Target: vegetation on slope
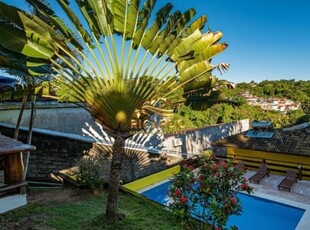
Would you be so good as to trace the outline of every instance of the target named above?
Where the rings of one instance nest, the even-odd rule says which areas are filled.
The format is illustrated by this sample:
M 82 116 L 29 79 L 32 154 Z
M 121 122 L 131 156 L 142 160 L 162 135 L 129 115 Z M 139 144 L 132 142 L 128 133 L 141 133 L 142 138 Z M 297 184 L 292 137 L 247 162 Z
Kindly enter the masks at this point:
M 193 128 L 234 121 L 242 119 L 271 121 L 276 128 L 284 127 L 304 122 L 310 121 L 310 81 L 297 81 L 291 80 L 269 81 L 266 80 L 260 83 L 250 82 L 252 83 L 238 83 L 235 89 L 222 88 L 221 91 L 225 97 L 237 103 L 216 104 L 204 111 L 199 111 L 193 110 L 189 107 L 183 105 L 176 108 L 172 120 L 177 121 L 182 120 L 183 129 Z M 246 101 L 239 93 L 247 91 L 254 96 L 261 97 L 267 100 L 273 98 L 286 98 L 297 102 L 301 102 L 301 109 L 289 112 L 285 114 L 278 111 L 264 111 L 261 107 L 248 105 Z M 181 128 L 176 125 L 172 126 L 171 123 L 164 127 L 164 132 L 175 132 Z
M 250 83 L 241 83 L 237 85 L 239 90 L 246 90 L 253 94 L 253 95 L 265 98 L 275 97 L 280 98 L 285 98 L 293 100 L 301 103 L 303 111 L 307 114 L 310 113 L 310 81 L 283 80 L 271 81 L 266 80 L 259 83 L 252 82 Z

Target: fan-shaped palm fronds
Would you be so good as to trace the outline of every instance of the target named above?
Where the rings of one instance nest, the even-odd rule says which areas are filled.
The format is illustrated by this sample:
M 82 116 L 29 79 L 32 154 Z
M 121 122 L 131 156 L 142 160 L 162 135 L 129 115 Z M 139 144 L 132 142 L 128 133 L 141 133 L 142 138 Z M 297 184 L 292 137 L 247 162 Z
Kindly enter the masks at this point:
M 219 32 L 201 32 L 207 20 L 205 15 L 193 21 L 195 10 L 191 9 L 183 13 L 178 11 L 173 12 L 171 3 L 164 5 L 154 16 L 153 11 L 156 0 L 146 0 L 143 4 L 138 0 L 99 0 L 95 1 L 79 0 L 74 1 L 62 0 L 56 0 L 68 19 L 65 24 L 51 7 L 56 3 L 49 5 L 42 0 L 26 0 L 34 9 L 32 15 L 0 1 L 0 50 L 7 50 L 21 58 L 19 63 L 32 75 L 43 75 L 48 73 L 60 81 L 73 92 L 73 96 L 76 100 L 85 102 L 84 106 L 91 114 L 115 140 L 113 151 L 109 197 L 106 216 L 113 218 L 117 218 L 117 200 L 118 182 L 124 147 L 124 141 L 140 128 L 132 125 L 132 120 L 146 121 L 153 112 L 162 116 L 168 116 L 172 111 L 168 104 L 169 97 L 173 97 L 175 91 L 184 88 L 186 94 L 209 91 L 216 83 L 210 72 L 216 68 L 228 67 L 224 65 L 212 65 L 211 61 L 213 57 L 225 49 L 227 44 L 218 42 L 223 35 Z

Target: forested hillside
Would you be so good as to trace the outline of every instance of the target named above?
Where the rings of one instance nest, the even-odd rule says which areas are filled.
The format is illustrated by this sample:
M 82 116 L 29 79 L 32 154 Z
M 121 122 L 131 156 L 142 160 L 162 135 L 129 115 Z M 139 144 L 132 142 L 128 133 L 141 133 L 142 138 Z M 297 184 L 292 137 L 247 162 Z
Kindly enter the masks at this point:
M 310 81 L 281 80 L 277 81 L 266 81 L 268 80 L 258 83 L 253 82 L 247 83 L 241 83 L 237 84 L 235 89 L 222 89 L 222 92 L 225 97 L 237 103 L 224 103 L 216 104 L 204 111 L 196 111 L 187 106 L 181 106 L 176 109 L 172 120 L 177 121 L 182 120 L 183 128 L 195 128 L 214 124 L 218 123 L 229 122 L 242 119 L 259 120 L 271 121 L 276 128 L 286 127 L 297 123 L 301 123 L 306 121 L 310 121 Z M 302 108 L 299 110 L 291 111 L 285 114 L 278 111 L 264 111 L 261 107 L 248 105 L 244 98 L 239 93 L 247 91 L 253 95 L 266 99 L 275 97 L 278 98 L 286 98 L 297 102 L 301 102 Z M 166 133 L 176 131 L 181 127 L 168 125 L 164 129 Z
M 310 110 L 310 81 L 304 81 L 286 80 L 270 81 L 266 80 L 259 83 L 252 82 L 250 83 L 243 83 L 237 84 L 237 91 L 242 91 L 247 90 L 252 94 L 261 97 L 270 97 L 285 98 L 290 99 L 294 101 L 301 102 L 303 111 L 308 114 Z

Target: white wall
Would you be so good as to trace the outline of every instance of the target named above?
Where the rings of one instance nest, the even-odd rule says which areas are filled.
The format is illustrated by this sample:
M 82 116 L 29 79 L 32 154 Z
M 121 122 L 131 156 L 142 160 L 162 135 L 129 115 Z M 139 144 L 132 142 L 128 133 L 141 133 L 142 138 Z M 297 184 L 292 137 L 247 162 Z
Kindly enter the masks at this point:
M 212 143 L 222 138 L 236 134 L 245 131 L 249 129 L 249 121 L 250 120 L 247 119 L 238 121 L 205 127 L 199 128 L 201 129 L 196 129 L 188 130 L 174 134 L 165 134 L 165 140 L 163 145 L 167 151 L 171 152 L 175 152 L 177 154 L 181 155 L 186 158 L 188 158 L 194 155 L 200 154 L 205 150 L 203 149 L 211 148 L 211 143 Z M 182 144 L 178 146 L 175 146 L 174 143 L 176 139 L 179 139 Z
M 34 128 L 38 128 L 51 130 L 73 134 L 83 135 L 82 129 L 87 127 L 87 123 L 95 127 L 96 127 L 95 123 L 90 114 L 84 109 L 76 106 L 77 105 L 66 103 L 37 103 L 36 108 L 36 116 L 34 120 Z M 0 103 L 0 121 L 9 123 L 16 124 L 19 113 L 20 104 L 4 103 Z M 22 125 L 28 127 L 30 114 L 30 109 L 29 107 L 25 110 L 22 121 Z

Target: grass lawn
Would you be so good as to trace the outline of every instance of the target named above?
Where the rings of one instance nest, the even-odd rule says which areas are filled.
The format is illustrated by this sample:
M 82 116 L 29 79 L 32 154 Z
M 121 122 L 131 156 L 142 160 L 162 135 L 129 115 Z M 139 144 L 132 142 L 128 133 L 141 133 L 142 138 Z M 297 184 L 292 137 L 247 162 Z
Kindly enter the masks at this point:
M 154 229 L 158 230 L 163 229 L 184 229 L 176 217 L 162 206 L 149 201 L 144 200 L 122 192 L 120 194 L 119 210 L 126 215 L 125 220 L 118 222 L 112 221 L 104 223 L 103 218 L 107 195 L 106 193 L 99 195 L 92 195 L 89 191 L 72 189 L 41 189 L 39 190 L 30 191 L 28 201 L 29 204 L 16 210 L 0 215 L 0 223 L 1 229 L 104 229 L 123 230 Z

